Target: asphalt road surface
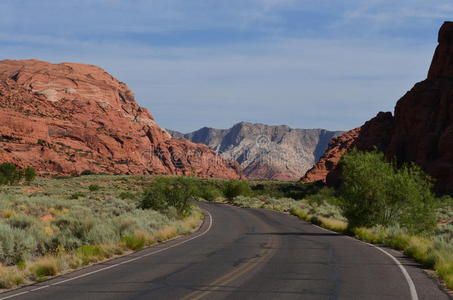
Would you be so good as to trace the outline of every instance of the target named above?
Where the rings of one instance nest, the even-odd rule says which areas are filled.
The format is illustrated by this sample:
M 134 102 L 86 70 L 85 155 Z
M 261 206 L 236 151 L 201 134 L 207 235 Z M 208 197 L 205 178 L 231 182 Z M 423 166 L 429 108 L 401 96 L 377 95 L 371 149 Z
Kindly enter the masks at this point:
M 450 299 L 422 269 L 412 261 L 404 258 L 398 252 L 387 249 L 397 260 L 374 247 L 345 236 L 327 231 L 283 213 L 256 209 L 245 209 L 219 204 L 199 204 L 209 212 L 200 230 L 192 235 L 181 238 L 116 259 L 57 277 L 51 280 L 6 293 L 0 294 L 0 299 L 85 299 L 305 299 Z

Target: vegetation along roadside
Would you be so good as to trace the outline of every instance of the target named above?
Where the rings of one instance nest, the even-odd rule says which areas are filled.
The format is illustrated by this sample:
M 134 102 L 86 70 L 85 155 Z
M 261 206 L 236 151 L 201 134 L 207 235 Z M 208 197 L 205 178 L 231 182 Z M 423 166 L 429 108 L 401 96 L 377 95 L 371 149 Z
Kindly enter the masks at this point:
M 6 289 L 30 282 L 44 280 L 52 276 L 115 256 L 125 254 L 177 236 L 190 233 L 200 224 L 203 214 L 199 208 L 191 204 L 189 200 L 193 195 L 186 192 L 177 202 L 165 203 L 174 196 L 163 192 L 159 194 L 161 205 L 158 209 L 147 204 L 150 197 L 144 189 L 159 185 L 153 185 L 153 181 L 158 179 L 147 176 L 121 176 L 91 175 L 63 179 L 38 178 L 34 181 L 22 181 L 5 182 L 0 188 L 0 289 Z

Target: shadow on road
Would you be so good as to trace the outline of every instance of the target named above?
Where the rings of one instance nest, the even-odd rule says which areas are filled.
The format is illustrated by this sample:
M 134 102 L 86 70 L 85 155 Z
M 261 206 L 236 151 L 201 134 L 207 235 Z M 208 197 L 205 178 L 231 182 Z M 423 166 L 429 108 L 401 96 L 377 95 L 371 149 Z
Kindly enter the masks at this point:
M 297 232 L 270 232 L 258 233 L 254 232 L 252 233 L 245 233 L 248 235 L 269 235 L 288 236 L 338 236 L 342 234 L 334 233 L 317 233 Z

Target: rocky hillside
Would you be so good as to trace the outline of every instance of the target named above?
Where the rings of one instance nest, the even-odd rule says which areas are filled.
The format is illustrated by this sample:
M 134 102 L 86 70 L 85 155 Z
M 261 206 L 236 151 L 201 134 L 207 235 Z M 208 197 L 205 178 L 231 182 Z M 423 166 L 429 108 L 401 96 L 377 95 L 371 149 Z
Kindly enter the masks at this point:
M 337 163 L 346 149 L 354 146 L 362 150 L 368 150 L 376 146 L 385 153 L 388 158 L 396 158 L 398 163 L 413 162 L 419 165 L 437 181 L 436 185 L 439 190 L 453 192 L 453 22 L 445 22 L 439 31 L 438 44 L 426 80 L 418 83 L 397 102 L 393 116 L 389 113 L 380 113 L 373 119 L 360 128 L 355 129 L 332 141 L 328 149 L 317 165 L 302 178 L 303 182 L 322 180 L 334 185 L 338 181 L 339 169 Z
M 27 60 L 19 61 L 5 60 L 0 62 L 0 162 L 10 162 L 22 167 L 30 166 L 35 168 L 42 174 L 52 174 L 73 175 L 88 170 L 98 173 L 119 174 L 193 174 L 206 177 L 239 178 L 241 174 L 238 164 L 221 158 L 207 146 L 193 143 L 185 140 L 175 140 L 157 125 L 150 113 L 135 102 L 134 95 L 125 84 L 117 80 L 100 68 L 95 66 L 69 63 L 53 64 L 36 60 Z
M 227 159 L 239 162 L 246 176 L 251 179 L 282 180 L 298 180 L 302 174 L 316 163 L 326 148 L 330 140 L 341 132 L 328 131 L 323 129 L 293 129 L 287 126 L 270 126 L 262 124 L 241 122 L 228 129 L 216 129 L 205 127 L 187 134 L 167 130 L 174 138 L 183 138 L 193 142 L 206 144 Z

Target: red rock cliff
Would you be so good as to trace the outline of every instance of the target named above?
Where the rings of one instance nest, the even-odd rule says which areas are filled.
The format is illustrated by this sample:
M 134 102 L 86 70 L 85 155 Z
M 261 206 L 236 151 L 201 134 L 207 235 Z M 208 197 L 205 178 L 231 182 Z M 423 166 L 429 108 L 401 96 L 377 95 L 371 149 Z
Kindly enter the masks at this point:
M 356 147 L 361 150 L 369 150 L 376 147 L 385 152 L 387 158 L 395 158 L 399 163 L 414 162 L 421 166 L 426 172 L 436 179 L 436 185 L 439 190 L 453 192 L 453 22 L 446 22 L 440 29 L 437 48 L 434 55 L 427 79 L 418 83 L 397 102 L 393 118 L 389 112 L 385 115 L 379 115 L 365 124 L 356 135 L 349 138 L 347 147 Z M 345 151 L 344 143 L 340 139 L 348 139 L 347 134 L 334 140 L 319 163 L 302 178 L 302 182 L 309 182 L 317 180 L 322 180 L 334 185 L 338 178 L 339 170 L 337 166 L 338 162 Z
M 242 176 L 237 164 L 221 158 L 206 146 L 182 140 L 174 140 L 157 125 L 150 113 L 135 102 L 134 95 L 124 83 L 120 82 L 100 68 L 89 65 L 67 63 L 55 64 L 34 60 L 15 61 L 7 60 L 0 62 L 0 162 L 10 162 L 22 167 L 32 166 L 42 174 L 75 175 L 87 169 L 97 173 L 120 174 L 192 174 L 204 177 L 237 178 Z

